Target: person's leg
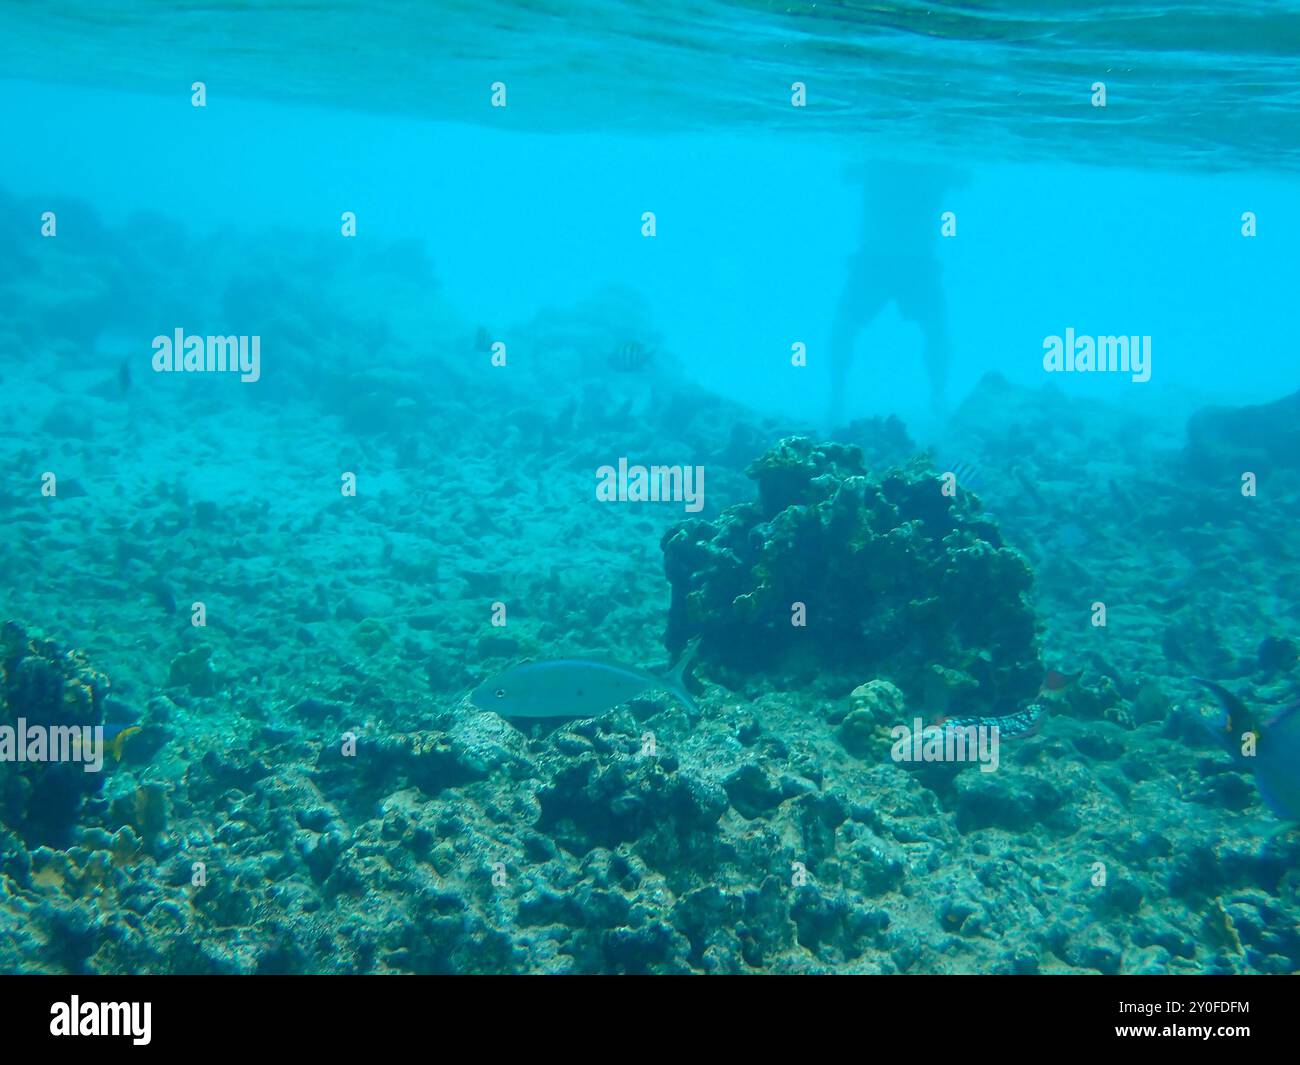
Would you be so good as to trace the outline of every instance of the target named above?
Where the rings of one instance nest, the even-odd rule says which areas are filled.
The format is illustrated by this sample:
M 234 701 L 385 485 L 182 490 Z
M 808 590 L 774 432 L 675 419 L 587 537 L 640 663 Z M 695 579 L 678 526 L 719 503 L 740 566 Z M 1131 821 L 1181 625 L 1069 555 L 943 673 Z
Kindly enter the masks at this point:
M 939 415 L 945 413 L 948 374 L 950 355 L 950 345 L 946 315 L 941 304 L 937 313 L 926 318 L 921 324 L 923 332 L 924 356 L 931 384 L 931 407 L 934 414 Z
M 944 290 L 940 279 L 938 263 L 925 262 L 910 265 L 906 277 L 900 276 L 897 302 L 903 319 L 916 323 L 922 331 L 923 355 L 930 383 L 932 411 L 936 414 L 942 414 L 945 408 L 950 352 L 950 344 Z
M 861 263 L 856 261 L 851 264 L 840 298 L 833 323 L 830 346 L 830 400 L 828 417 L 830 430 L 840 427 L 843 421 L 845 409 L 847 377 L 852 363 L 855 343 L 860 333 L 881 310 L 886 298 L 872 281 Z

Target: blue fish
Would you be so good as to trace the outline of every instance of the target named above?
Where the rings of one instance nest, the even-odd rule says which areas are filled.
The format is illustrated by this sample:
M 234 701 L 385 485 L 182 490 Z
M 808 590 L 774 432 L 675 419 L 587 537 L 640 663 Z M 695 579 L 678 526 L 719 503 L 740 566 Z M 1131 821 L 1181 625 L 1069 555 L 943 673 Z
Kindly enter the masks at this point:
M 1243 701 L 1220 685 L 1202 678 L 1192 678 L 1212 692 L 1219 704 L 1219 712 L 1211 717 L 1200 711 L 1194 715 L 1200 725 L 1212 734 L 1219 743 L 1228 749 L 1238 763 L 1252 770 L 1262 801 L 1277 817 L 1285 821 L 1300 822 L 1300 700 L 1290 703 L 1265 720 L 1259 722 Z M 1240 754 L 1240 737 L 1248 731 L 1256 734 L 1256 753 L 1249 758 Z

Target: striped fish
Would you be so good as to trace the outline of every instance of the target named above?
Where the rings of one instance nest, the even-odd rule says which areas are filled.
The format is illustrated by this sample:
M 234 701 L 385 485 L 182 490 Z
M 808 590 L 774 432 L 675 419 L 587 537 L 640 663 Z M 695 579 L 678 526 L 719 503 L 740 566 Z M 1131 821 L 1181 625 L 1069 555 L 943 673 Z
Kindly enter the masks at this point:
M 931 460 L 937 471 L 937 476 L 946 483 L 947 476 L 952 476 L 956 491 L 979 492 L 983 479 L 981 469 L 971 462 L 948 455 L 936 455 Z
M 628 373 L 641 371 L 651 362 L 654 352 L 638 341 L 627 341 L 615 348 L 608 358 L 608 363 L 615 371 Z
M 975 491 L 980 487 L 981 481 L 980 471 L 973 465 L 964 461 L 958 461 L 952 465 L 950 470 L 945 471 L 953 474 L 957 487 L 968 491 Z

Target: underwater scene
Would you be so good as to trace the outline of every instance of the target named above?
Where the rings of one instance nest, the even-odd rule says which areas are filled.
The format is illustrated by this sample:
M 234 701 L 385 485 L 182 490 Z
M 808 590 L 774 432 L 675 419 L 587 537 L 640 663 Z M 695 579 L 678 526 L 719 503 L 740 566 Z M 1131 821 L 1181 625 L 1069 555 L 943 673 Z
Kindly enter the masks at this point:
M 1300 235 L 1300 3 L 799 2 L 636 0 L 330 5 L 136 2 L 0 6 L 0 973 L 44 974 L 1289 974 L 1300 970 L 1300 369 L 1294 333 Z

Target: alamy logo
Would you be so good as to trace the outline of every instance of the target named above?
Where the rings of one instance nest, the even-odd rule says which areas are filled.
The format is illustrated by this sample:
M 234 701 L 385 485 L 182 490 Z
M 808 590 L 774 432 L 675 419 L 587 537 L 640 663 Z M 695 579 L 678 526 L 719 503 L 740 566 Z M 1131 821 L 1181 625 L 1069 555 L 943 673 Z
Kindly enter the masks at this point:
M 891 757 L 896 762 L 978 762 L 981 773 L 993 772 L 998 768 L 1000 761 L 999 750 L 1000 728 L 996 725 L 958 725 L 953 723 L 925 726 L 918 717 L 911 727 L 904 725 L 893 726 L 890 733 L 894 743 L 891 749 Z
M 25 718 L 19 717 L 15 725 L 0 725 L 0 762 L 84 762 L 84 772 L 98 772 L 103 768 L 105 744 L 103 725 L 57 726 L 28 725 Z
M 1114 372 L 1131 373 L 1133 382 L 1148 382 L 1151 372 L 1151 336 L 1076 336 L 1074 328 L 1067 328 L 1064 336 L 1047 336 L 1043 342 L 1043 366 L 1046 372 Z
M 700 511 L 704 504 L 704 470 L 702 466 L 654 466 L 630 465 L 625 457 L 619 457 L 617 467 L 606 465 L 597 468 L 596 498 L 603 502 L 653 502 L 668 501 L 685 503 L 685 511 L 693 513 Z
M 54 1036 L 130 1036 L 134 1045 L 149 1045 L 151 1038 L 151 1003 L 117 1003 L 81 1002 L 79 996 L 73 995 L 69 1002 L 55 1002 L 51 1007 L 50 1033 Z
M 256 382 L 260 377 L 260 335 L 248 336 L 186 336 L 183 329 L 177 327 L 171 336 L 160 335 L 154 338 L 152 365 L 155 372 L 239 372 L 241 382 Z

